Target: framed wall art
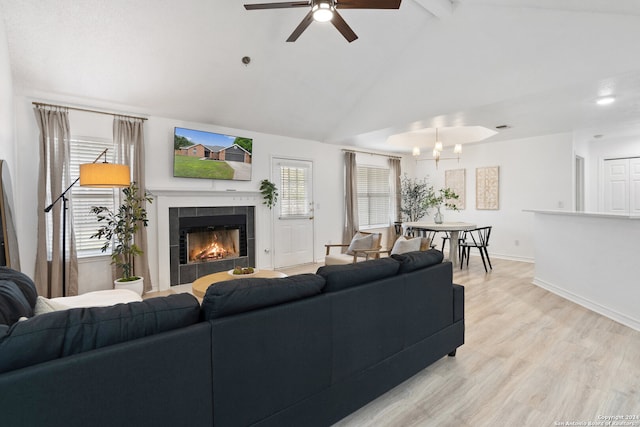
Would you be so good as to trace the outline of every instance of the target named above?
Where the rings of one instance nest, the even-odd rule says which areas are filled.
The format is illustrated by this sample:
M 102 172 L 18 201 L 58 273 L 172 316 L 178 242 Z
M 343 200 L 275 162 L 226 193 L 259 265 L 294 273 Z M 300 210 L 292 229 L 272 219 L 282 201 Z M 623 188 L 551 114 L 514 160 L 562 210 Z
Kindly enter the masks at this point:
M 476 209 L 481 210 L 499 210 L 499 166 L 495 166 L 493 167 L 488 167 L 476 168 Z
M 455 205 L 459 210 L 464 210 L 466 206 L 466 169 L 457 169 L 453 170 L 445 170 L 445 187 L 449 188 L 453 191 L 459 196 L 458 200 L 449 201 L 450 203 Z

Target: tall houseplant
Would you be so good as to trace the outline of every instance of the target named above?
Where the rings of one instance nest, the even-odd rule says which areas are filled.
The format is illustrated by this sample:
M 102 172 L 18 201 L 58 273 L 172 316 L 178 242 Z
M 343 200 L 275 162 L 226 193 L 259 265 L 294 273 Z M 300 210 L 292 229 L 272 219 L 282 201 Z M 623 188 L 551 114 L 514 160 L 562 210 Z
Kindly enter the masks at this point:
M 445 188 L 435 191 L 433 186 L 429 184 L 428 179 L 424 178 L 420 180 L 408 178 L 405 174 L 401 181 L 401 212 L 405 220 L 411 222 L 419 221 L 422 218 L 427 215 L 429 210 L 433 208 L 437 208 L 435 222 L 441 222 L 441 214 L 439 215 L 439 209 L 443 205 L 449 209 L 458 210 L 457 205 L 449 201 L 456 200 L 460 197 L 454 191 L 449 188 Z
M 427 203 L 433 192 L 433 187 L 429 185 L 426 177 L 420 180 L 408 178 L 405 174 L 401 180 L 401 206 L 400 210 L 405 221 L 412 222 L 418 221 L 427 214 L 430 207 Z
M 141 196 L 135 182 L 131 182 L 130 186 L 122 190 L 124 197 L 122 204 L 118 207 L 117 212 L 103 206 L 93 206 L 90 211 L 95 214 L 98 221 L 102 226 L 89 238 L 104 238 L 105 242 L 101 249 L 104 253 L 111 245 L 112 249 L 111 258 L 117 268 L 122 270 L 123 276 L 115 282 L 129 282 L 142 279 L 134 273 L 134 258 L 143 252 L 134 241 L 134 236 L 140 226 L 148 226 L 147 212 L 144 206 L 144 202 L 152 203 L 152 197 L 146 192 Z

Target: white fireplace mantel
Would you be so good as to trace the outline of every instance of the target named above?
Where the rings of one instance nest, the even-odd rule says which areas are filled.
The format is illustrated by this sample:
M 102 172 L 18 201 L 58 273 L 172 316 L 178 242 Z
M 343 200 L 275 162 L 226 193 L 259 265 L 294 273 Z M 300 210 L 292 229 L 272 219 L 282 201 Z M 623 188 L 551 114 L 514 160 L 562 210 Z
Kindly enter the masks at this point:
M 184 207 L 229 206 L 255 206 L 257 210 L 262 204 L 262 194 L 258 191 L 225 191 L 200 189 L 170 188 L 149 188 L 148 191 L 154 199 L 157 231 L 158 282 L 158 290 L 162 291 L 170 289 L 170 253 L 169 230 L 169 208 Z M 256 228 L 261 229 L 268 228 L 268 223 L 262 224 L 263 219 L 256 209 Z
M 186 190 L 183 188 L 163 188 L 159 189 L 150 189 L 146 190 L 153 196 L 158 197 L 235 197 L 260 197 L 261 193 L 257 191 L 242 191 L 228 190 L 222 191 L 218 190 L 198 189 Z

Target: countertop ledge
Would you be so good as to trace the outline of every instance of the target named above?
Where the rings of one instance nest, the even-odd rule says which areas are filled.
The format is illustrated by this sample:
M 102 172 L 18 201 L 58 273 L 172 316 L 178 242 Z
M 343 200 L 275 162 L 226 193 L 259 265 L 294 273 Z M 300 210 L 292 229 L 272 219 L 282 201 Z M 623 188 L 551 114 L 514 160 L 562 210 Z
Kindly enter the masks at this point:
M 581 212 L 575 211 L 553 210 L 523 209 L 523 212 L 529 212 L 539 214 L 557 215 L 564 216 L 586 217 L 599 218 L 622 219 L 636 220 L 640 219 L 640 215 L 616 214 L 612 213 L 596 212 Z

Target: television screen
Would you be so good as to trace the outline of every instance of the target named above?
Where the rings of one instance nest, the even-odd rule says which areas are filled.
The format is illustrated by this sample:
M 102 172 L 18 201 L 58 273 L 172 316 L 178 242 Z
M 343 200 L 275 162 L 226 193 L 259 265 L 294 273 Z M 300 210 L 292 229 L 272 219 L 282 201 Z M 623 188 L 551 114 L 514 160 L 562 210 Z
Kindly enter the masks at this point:
M 252 139 L 209 132 L 176 127 L 174 131 L 174 159 L 173 176 L 178 177 L 250 181 L 251 177 L 252 153 Z

